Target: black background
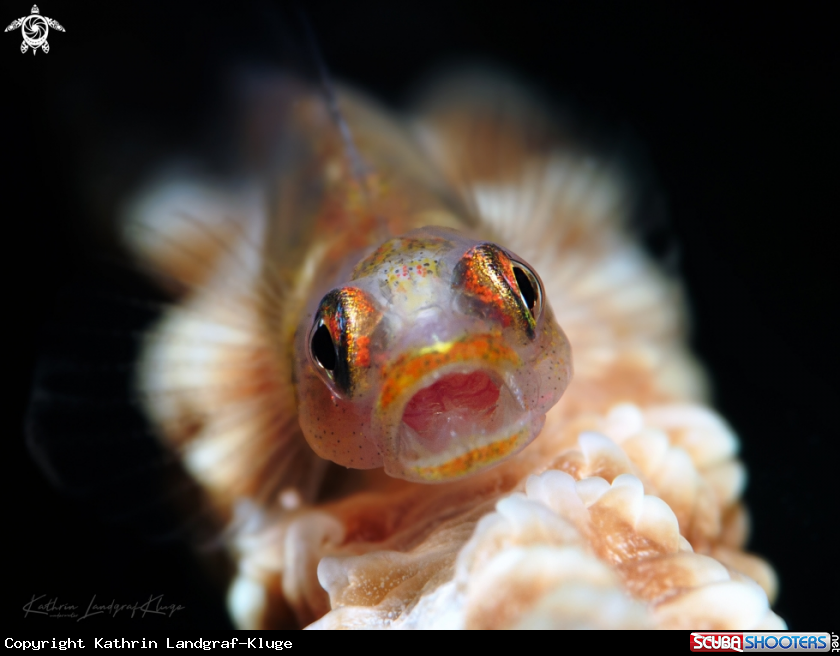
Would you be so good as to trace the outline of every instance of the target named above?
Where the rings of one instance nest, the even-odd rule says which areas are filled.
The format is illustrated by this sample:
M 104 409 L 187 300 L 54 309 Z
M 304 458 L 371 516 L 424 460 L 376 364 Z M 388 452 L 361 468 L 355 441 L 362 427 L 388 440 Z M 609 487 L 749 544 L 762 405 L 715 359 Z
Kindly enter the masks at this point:
M 796 5 L 784 11 L 766 4 L 737 12 L 704 4 L 508 3 L 346 3 L 304 5 L 331 72 L 393 103 L 431 66 L 466 57 L 489 58 L 522 73 L 571 106 L 631 140 L 655 174 L 670 226 L 680 245 L 679 267 L 688 287 L 694 318 L 693 344 L 713 375 L 716 405 L 739 433 L 750 478 L 746 496 L 754 520 L 751 547 L 776 566 L 782 585 L 776 610 L 795 630 L 838 630 L 836 489 L 837 331 L 838 105 L 839 53 L 829 16 Z M 52 488 L 25 451 L 23 423 L 42 327 L 63 284 L 88 270 L 94 251 L 82 230 L 158 147 L 188 150 L 199 118 L 210 113 L 221 70 L 234 60 L 280 61 L 289 29 L 300 32 L 287 8 L 239 3 L 217 12 L 207 3 L 181 3 L 177 7 L 131 2 L 89 5 L 52 2 L 39 7 L 66 27 L 66 34 L 50 32 L 50 54 L 20 54 L 19 31 L 0 36 L 3 96 L 3 323 L 11 329 L 4 366 L 9 393 L 4 403 L 6 552 L 13 583 L 3 587 L 3 619 L 27 626 L 20 608 L 34 594 L 84 606 L 94 593 L 98 600 L 144 601 L 152 592 L 187 607 L 171 620 L 92 618 L 101 629 L 128 622 L 139 627 L 226 627 L 222 594 L 209 583 L 183 542 L 147 542 L 130 526 L 103 522 L 99 515 Z M 28 12 L 28 1 L 3 1 L 3 25 Z M 101 153 L 123 159 L 112 173 Z M 70 629 L 69 620 L 50 620 L 48 626 Z

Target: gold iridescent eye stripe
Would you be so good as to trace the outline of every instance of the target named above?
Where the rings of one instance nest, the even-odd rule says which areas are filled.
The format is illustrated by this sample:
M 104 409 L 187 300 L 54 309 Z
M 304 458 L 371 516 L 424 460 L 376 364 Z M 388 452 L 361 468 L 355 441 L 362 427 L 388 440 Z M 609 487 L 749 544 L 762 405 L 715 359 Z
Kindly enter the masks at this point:
M 492 365 L 507 361 L 516 366 L 521 365 L 521 359 L 515 351 L 505 344 L 500 335 L 488 334 L 481 334 L 447 342 L 443 342 L 400 356 L 394 361 L 383 368 L 382 375 L 384 382 L 377 404 L 379 410 L 384 411 L 407 389 L 428 374 L 446 365 L 461 362 L 483 362 Z
M 368 335 L 378 320 L 378 313 L 366 294 L 357 288 L 347 287 L 341 290 L 341 308 L 346 318 L 348 325 L 343 336 L 345 341 L 342 345 L 347 349 L 347 360 L 353 372 L 360 367 L 368 367 L 370 363 L 370 339 Z
M 529 434 L 528 429 L 523 429 L 512 436 L 469 451 L 440 465 L 420 467 L 413 468 L 414 473 L 423 479 L 429 481 L 436 481 L 447 480 L 468 474 L 487 465 L 504 458 L 514 450 Z
M 517 291 L 519 287 L 513 269 L 513 264 L 506 254 L 491 244 L 481 244 L 469 250 L 463 257 L 456 270 L 456 274 L 461 280 L 465 291 L 488 306 L 494 307 L 503 324 L 507 326 L 513 321 L 520 323 L 529 337 L 534 338 L 537 322 Z
M 380 314 L 363 291 L 352 287 L 345 287 L 331 292 L 323 299 L 319 315 L 329 331 L 334 343 L 338 348 L 338 361 L 336 369 L 329 375 L 345 393 L 360 393 L 364 377 L 360 375 L 359 369 L 370 367 L 370 334 L 380 318 Z

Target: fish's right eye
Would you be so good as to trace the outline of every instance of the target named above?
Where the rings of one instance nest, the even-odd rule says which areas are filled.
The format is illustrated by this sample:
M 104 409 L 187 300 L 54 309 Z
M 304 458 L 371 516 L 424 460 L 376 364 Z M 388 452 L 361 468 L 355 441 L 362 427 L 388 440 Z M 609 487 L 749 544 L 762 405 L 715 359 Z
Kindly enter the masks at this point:
M 310 346 L 312 356 L 317 363 L 327 371 L 331 373 L 335 370 L 337 362 L 337 356 L 335 346 L 333 342 L 332 337 L 326 325 L 321 323 L 312 336 Z

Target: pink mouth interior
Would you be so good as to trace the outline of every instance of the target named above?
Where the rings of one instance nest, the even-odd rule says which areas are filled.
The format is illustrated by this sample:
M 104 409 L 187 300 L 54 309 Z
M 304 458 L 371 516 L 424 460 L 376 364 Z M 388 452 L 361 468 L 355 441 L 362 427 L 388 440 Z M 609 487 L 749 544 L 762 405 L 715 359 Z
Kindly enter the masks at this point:
M 428 449 L 437 453 L 446 447 L 451 436 L 474 431 L 479 427 L 490 428 L 497 408 L 500 394 L 500 386 L 486 373 L 481 370 L 466 374 L 450 374 L 416 393 L 405 408 L 402 420 L 408 426 L 415 431 L 420 442 Z

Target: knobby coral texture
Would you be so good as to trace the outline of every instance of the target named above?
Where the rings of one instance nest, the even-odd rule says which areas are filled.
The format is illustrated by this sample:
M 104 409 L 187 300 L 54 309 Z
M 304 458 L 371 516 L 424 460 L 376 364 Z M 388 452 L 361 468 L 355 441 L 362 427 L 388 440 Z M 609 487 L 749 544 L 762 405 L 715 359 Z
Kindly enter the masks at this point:
M 562 404 L 550 413 L 541 437 L 513 461 L 477 477 L 443 487 L 417 487 L 357 494 L 335 503 L 264 516 L 237 539 L 239 572 L 229 594 L 230 608 L 240 626 L 264 626 L 287 621 L 289 609 L 298 623 L 318 628 L 784 628 L 784 622 L 769 609 L 776 592 L 776 577 L 770 565 L 743 550 L 749 520 L 740 500 L 745 471 L 736 456 L 738 440 L 727 425 L 711 408 L 684 398 L 668 403 L 621 403 L 604 412 L 580 411 L 569 417 Z M 271 591 L 279 588 L 289 608 L 270 606 Z

